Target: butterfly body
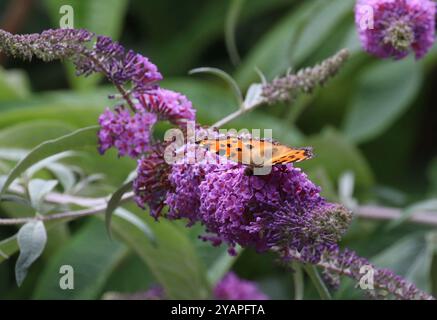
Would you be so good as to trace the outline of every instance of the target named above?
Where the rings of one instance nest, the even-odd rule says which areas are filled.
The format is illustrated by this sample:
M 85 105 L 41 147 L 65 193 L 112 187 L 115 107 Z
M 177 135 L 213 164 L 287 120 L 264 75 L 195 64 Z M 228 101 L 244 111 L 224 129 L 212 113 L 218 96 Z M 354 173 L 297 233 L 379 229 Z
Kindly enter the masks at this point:
M 272 141 L 260 139 L 245 139 L 238 137 L 227 137 L 213 140 L 207 139 L 199 141 L 199 144 L 211 152 L 235 162 L 249 166 L 251 168 L 257 167 L 272 166 L 278 164 L 284 164 L 298 162 L 313 158 L 312 149 L 307 147 L 303 148 L 294 148 Z

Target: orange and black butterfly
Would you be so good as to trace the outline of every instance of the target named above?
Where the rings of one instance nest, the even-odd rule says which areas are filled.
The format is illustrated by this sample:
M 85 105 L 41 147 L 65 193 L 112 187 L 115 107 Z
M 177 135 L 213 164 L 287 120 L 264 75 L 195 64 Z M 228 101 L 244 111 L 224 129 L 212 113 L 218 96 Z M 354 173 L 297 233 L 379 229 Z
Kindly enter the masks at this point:
M 313 157 L 312 149 L 308 147 L 300 148 L 295 148 L 286 146 L 279 143 L 260 139 L 245 139 L 238 137 L 226 137 L 213 140 L 211 139 L 206 139 L 198 141 L 198 144 L 204 147 L 211 152 L 235 162 L 246 165 L 250 167 L 260 167 L 291 163 L 303 161 Z

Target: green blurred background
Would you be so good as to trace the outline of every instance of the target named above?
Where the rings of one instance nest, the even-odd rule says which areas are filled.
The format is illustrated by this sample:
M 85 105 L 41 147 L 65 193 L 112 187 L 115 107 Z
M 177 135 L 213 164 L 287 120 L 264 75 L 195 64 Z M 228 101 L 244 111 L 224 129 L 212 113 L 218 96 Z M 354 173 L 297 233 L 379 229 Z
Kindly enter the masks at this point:
M 353 0 L 184 0 L 130 0 L 77 0 L 9 1 L 1 0 L 0 5 L 0 27 L 15 33 L 32 33 L 59 26 L 61 4 L 70 4 L 75 10 L 75 26 L 118 39 L 123 45 L 147 56 L 157 65 L 165 77 L 162 86 L 182 92 L 192 100 L 198 111 L 198 122 L 210 125 L 236 108 L 231 91 L 223 81 L 208 75 L 188 76 L 189 69 L 204 66 L 221 68 L 233 76 L 243 90 L 258 79 L 256 67 L 270 79 L 290 68 L 294 70 L 317 63 L 345 47 L 351 51 L 351 58 L 337 77 L 311 95 L 299 97 L 294 103 L 262 107 L 232 122 L 230 128 L 272 128 L 275 139 L 291 145 L 312 145 L 317 158 L 301 165 L 322 188 L 329 199 L 339 201 L 338 183 L 351 171 L 355 179 L 354 199 L 360 203 L 371 203 L 408 210 L 413 205 L 431 203 L 437 196 L 437 117 L 435 83 L 437 75 L 437 46 L 423 60 L 381 61 L 361 51 L 353 23 Z M 126 208 L 148 223 L 158 238 L 158 249 L 153 248 L 145 237 L 121 221 L 115 220 L 117 240 L 109 240 L 101 218 L 89 218 L 53 226 L 49 232 L 49 243 L 43 255 L 32 267 L 22 287 L 17 289 L 14 278 L 15 255 L 7 260 L 0 260 L 0 298 L 74 298 L 98 299 L 108 292 L 142 292 L 155 283 L 163 284 L 174 298 L 205 298 L 203 282 L 216 278 L 230 266 L 242 277 L 256 281 L 271 298 L 292 299 L 294 287 L 292 274 L 276 262 L 275 257 L 246 250 L 235 261 L 226 256 L 225 248 L 213 249 L 195 238 L 202 232 L 200 226 L 187 230 L 182 223 L 153 222 L 140 210 L 129 204 Z M 2 55 L 0 73 L 0 171 L 6 175 L 17 158 L 17 152 L 30 149 L 41 142 L 96 123 L 99 114 L 109 103 L 105 96 L 115 91 L 99 77 L 75 78 L 72 66 L 67 63 L 22 62 Z M 404 222 L 395 225 L 356 218 L 342 243 L 381 266 L 392 268 L 429 292 L 437 293 L 436 237 L 433 228 Z M 67 168 L 80 167 L 71 185 L 91 174 L 103 174 L 75 193 L 84 196 L 104 196 L 119 187 L 136 164 L 128 159 L 118 159 L 114 151 L 101 158 L 93 148 L 83 148 L 78 155 L 61 161 Z M 75 290 L 59 290 L 59 267 L 70 263 L 76 269 Z M 28 208 L 2 203 L 0 216 L 5 217 L 32 216 Z M 346 280 L 335 294 L 335 298 L 361 298 L 361 294 Z M 0 240 L 16 233 L 14 227 L 1 227 Z M 309 282 L 305 289 L 305 299 L 318 297 Z M 38 174 L 44 178 L 60 177 L 49 169 Z M 64 184 L 58 191 L 69 193 Z

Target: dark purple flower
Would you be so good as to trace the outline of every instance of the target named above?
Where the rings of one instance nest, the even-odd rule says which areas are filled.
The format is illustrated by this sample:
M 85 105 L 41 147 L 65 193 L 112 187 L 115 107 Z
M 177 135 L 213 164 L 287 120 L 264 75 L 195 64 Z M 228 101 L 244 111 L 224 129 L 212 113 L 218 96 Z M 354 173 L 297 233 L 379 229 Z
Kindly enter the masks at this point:
M 130 49 L 124 58 L 123 65 L 123 73 L 125 78 L 131 79 L 134 85 L 134 90 L 137 92 L 142 92 L 147 91 L 150 87 L 150 85 L 161 80 L 163 78 L 157 67 L 147 58 L 131 50 Z
M 213 294 L 215 299 L 220 300 L 268 300 L 269 298 L 263 293 L 259 289 L 255 283 L 251 281 L 240 279 L 234 272 L 229 272 L 225 277 L 220 280 L 215 287 Z
M 199 188 L 200 184 L 204 179 L 207 173 L 218 169 L 219 165 L 215 163 L 217 161 L 217 157 L 211 154 L 204 149 L 198 147 L 192 144 L 188 144 L 175 152 L 176 159 L 171 168 L 171 172 L 169 176 L 170 189 L 168 191 L 165 201 L 169 208 L 167 216 L 170 219 L 178 219 L 185 218 L 189 221 L 189 225 L 192 225 L 200 220 L 200 192 Z
M 138 206 L 145 209 L 146 205 L 150 208 L 150 213 L 153 217 L 158 218 L 165 204 L 164 202 L 168 189 L 170 188 L 168 175 L 170 171 L 170 166 L 165 162 L 162 148 L 156 147 L 149 155 L 145 156 L 138 160 L 137 175 L 134 181 L 133 186 L 135 196 L 135 200 Z
M 109 148 L 114 147 L 118 149 L 120 157 L 127 155 L 133 158 L 136 158 L 142 154 L 150 150 L 150 146 L 151 130 L 157 119 L 155 115 L 144 111 L 136 113 L 132 116 L 126 108 L 120 106 L 115 108 L 115 111 L 111 111 L 108 107 L 105 111 L 99 118 L 100 129 L 98 134 L 99 142 L 99 150 L 102 154 Z
M 260 176 L 246 176 L 244 168 L 238 167 L 224 171 L 214 171 L 207 174 L 199 187 L 201 203 L 200 209 L 201 219 L 208 232 L 212 233 L 231 246 L 237 244 L 254 247 L 261 251 L 278 246 L 287 248 L 291 247 L 295 248 L 309 261 L 315 261 L 319 259 L 320 253 L 325 247 L 336 243 L 347 227 L 350 220 L 350 213 L 341 206 L 328 203 L 319 195 L 320 189 L 309 180 L 301 170 L 290 165 L 273 166 L 270 175 Z M 333 229 L 331 223 L 338 223 Z
M 400 59 L 408 55 L 410 51 L 414 51 L 417 59 L 421 58 L 429 51 L 435 40 L 435 25 L 436 3 L 431 0 L 358 0 L 355 9 L 355 18 L 361 42 L 365 50 L 374 55 L 383 58 L 393 57 L 397 59 Z
M 180 125 L 189 120 L 194 121 L 195 119 L 195 110 L 190 100 L 185 96 L 180 93 L 165 89 L 159 88 L 146 94 L 138 95 L 138 98 L 142 106 L 148 111 L 157 114 L 161 120 L 167 120 L 176 125 Z
M 169 207 L 168 218 L 188 218 L 190 225 L 198 221 L 205 225 L 208 235 L 202 238 L 212 241 L 215 246 L 225 241 L 230 247 L 230 253 L 236 244 L 254 247 L 260 251 L 275 247 L 296 248 L 309 261 L 318 260 L 324 248 L 336 243 L 347 227 L 350 220 L 350 212 L 343 207 L 326 202 L 319 194 L 320 189 L 309 180 L 301 170 L 289 165 L 274 166 L 270 174 L 263 176 L 248 176 L 244 166 L 235 163 L 219 164 L 196 163 L 190 164 L 173 165 L 170 177 L 171 188 L 167 195 L 166 203 Z
M 99 72 L 104 73 L 111 82 L 117 85 L 124 85 L 131 82 L 136 92 L 144 92 L 153 88 L 153 84 L 158 81 L 162 80 L 162 76 L 159 72 L 156 66 L 145 57 L 131 50 L 127 52 L 118 42 L 114 42 L 111 38 L 104 36 L 98 36 L 93 49 L 86 51 L 84 55 L 75 63 L 79 74 L 88 75 L 92 73 Z

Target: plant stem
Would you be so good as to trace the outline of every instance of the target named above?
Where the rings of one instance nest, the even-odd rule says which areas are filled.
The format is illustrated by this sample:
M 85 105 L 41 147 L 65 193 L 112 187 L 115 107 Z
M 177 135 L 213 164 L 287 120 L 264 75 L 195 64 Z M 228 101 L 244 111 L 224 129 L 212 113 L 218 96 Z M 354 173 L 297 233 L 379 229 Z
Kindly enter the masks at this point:
M 35 217 L 16 218 L 4 219 L 0 219 L 0 225 L 18 225 L 27 223 L 36 219 L 42 221 L 47 221 L 54 220 L 65 219 L 69 220 L 81 217 L 94 215 L 99 214 L 105 212 L 107 206 L 106 201 L 105 203 L 89 208 L 81 210 L 74 211 L 70 211 L 59 213 L 46 215 L 42 215 Z M 126 202 L 133 198 L 133 192 L 124 195 L 121 201 Z
M 113 84 L 119 92 L 130 108 L 135 114 L 136 111 L 135 106 L 130 97 L 130 94 L 119 84 L 113 83 Z M 104 74 L 108 77 L 109 72 L 108 72 L 100 62 L 100 61 L 85 51 L 86 52 L 83 52 L 84 55 L 91 60 L 102 69 Z
M 327 287 L 326 286 L 323 280 L 320 276 L 315 266 L 308 264 L 304 264 L 304 269 L 310 278 L 317 290 L 322 300 L 332 300 L 332 298 Z
M 246 112 L 246 110 L 240 109 L 230 114 L 229 115 L 213 124 L 212 127 L 219 128 L 237 118 Z
M 294 261 L 291 263 L 293 271 L 294 298 L 296 300 L 302 300 L 304 295 L 304 282 L 302 268 L 301 264 L 296 261 Z
M 400 209 L 387 207 L 368 205 L 363 205 L 365 206 L 360 206 L 354 210 L 354 215 L 363 218 L 377 220 L 392 220 L 401 219 L 403 211 Z M 417 211 L 412 214 L 408 219 L 408 221 L 419 224 L 437 227 L 437 213 L 428 211 Z

